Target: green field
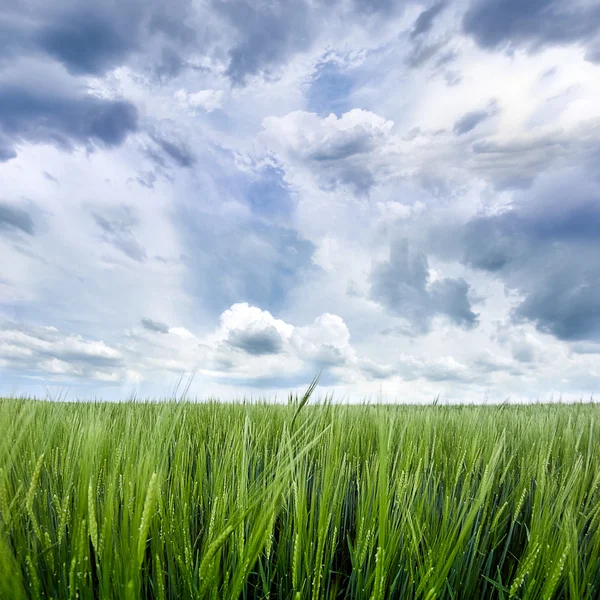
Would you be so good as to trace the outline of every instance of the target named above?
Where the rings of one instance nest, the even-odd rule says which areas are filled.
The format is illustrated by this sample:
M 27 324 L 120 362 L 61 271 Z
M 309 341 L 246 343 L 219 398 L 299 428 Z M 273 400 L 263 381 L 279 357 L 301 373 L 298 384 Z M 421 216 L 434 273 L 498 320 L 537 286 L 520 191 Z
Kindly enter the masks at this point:
M 506 406 L 353 406 L 309 403 L 298 412 L 299 405 L 170 402 L 158 403 L 67 403 L 9 399 L 0 402 L 0 598 L 120 598 L 241 598 L 456 599 L 519 598 L 523 599 L 600 598 L 600 408 L 591 404 Z

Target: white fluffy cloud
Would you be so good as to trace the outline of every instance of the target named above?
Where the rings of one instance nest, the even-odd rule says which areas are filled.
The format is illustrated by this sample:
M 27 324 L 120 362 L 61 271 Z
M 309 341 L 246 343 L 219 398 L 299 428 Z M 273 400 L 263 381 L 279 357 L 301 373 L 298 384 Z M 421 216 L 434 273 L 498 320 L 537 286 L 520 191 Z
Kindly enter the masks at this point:
M 209 348 L 207 356 L 216 364 L 228 364 L 228 370 L 233 376 L 237 374 L 245 378 L 273 377 L 273 373 L 268 370 L 278 365 L 282 376 L 291 378 L 306 371 L 315 371 L 324 367 L 334 368 L 350 366 L 355 359 L 355 352 L 350 343 L 350 334 L 344 321 L 338 316 L 326 313 L 316 318 L 313 323 L 302 326 L 296 326 L 275 318 L 268 312 L 244 303 L 234 305 L 221 315 L 218 328 L 207 341 Z
M 223 97 L 224 91 L 208 89 L 190 93 L 183 89 L 180 89 L 174 93 L 174 98 L 184 107 L 191 110 L 202 108 L 208 113 L 209 113 L 221 107 L 221 102 Z

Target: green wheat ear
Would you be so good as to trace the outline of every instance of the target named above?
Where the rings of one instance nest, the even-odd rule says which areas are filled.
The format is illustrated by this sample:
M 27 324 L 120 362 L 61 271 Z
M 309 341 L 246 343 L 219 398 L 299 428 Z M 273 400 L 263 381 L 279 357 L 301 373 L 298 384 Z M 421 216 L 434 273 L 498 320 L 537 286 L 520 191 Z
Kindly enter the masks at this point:
M 322 372 L 322 368 L 318 373 L 313 379 L 307 390 L 301 400 L 296 410 L 293 418 L 291 422 L 290 429 L 293 428 L 296 419 L 302 408 L 306 405 L 317 386 L 320 379 Z

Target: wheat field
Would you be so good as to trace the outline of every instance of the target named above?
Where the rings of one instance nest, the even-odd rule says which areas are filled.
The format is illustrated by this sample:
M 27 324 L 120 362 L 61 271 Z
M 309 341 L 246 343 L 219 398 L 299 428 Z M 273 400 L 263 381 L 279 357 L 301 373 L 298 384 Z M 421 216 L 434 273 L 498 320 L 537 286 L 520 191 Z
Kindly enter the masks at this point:
M 594 404 L 467 406 L 342 405 L 291 398 L 286 406 L 269 403 L 172 402 L 74 403 L 11 399 L 0 400 L 0 599 L 42 598 L 65 599 L 207 598 L 212 599 L 443 599 L 596 599 L 600 597 L 600 410 Z

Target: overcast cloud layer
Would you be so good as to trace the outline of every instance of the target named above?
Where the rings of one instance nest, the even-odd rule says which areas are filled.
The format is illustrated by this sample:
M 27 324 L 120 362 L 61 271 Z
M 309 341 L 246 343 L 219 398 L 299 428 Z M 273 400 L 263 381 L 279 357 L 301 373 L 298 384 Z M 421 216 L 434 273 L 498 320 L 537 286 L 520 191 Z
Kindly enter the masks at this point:
M 600 6 L 596 1 L 516 0 L 394 1 L 380 0 L 176 1 L 130 0 L 99 2 L 18 0 L 0 8 L 0 394 L 66 394 L 72 398 L 172 395 L 182 374 L 195 374 L 188 393 L 202 397 L 279 396 L 304 387 L 323 369 L 322 390 L 350 400 L 375 399 L 404 402 L 538 400 L 587 398 L 600 390 Z

